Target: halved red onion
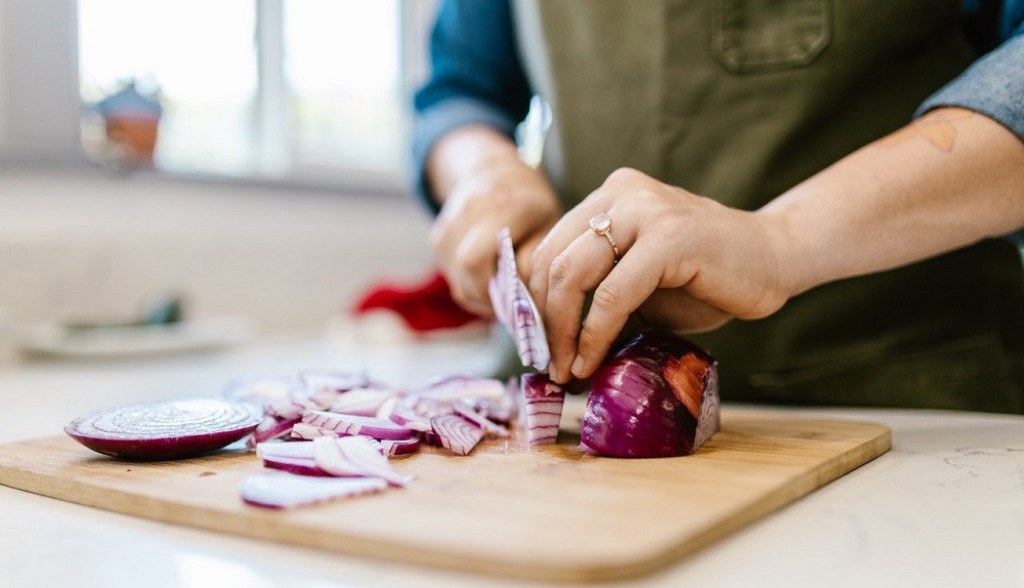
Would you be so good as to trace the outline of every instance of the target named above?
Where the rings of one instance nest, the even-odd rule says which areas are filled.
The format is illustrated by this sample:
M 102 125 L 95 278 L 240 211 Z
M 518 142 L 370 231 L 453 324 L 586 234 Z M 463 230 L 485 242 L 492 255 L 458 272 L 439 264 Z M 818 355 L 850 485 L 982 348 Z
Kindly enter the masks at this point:
M 543 322 L 533 299 L 519 275 L 509 228 L 504 226 L 498 233 L 498 254 L 497 271 L 488 284 L 488 291 L 497 320 L 504 325 L 515 341 L 520 359 L 524 366 L 532 366 L 539 370 L 546 368 L 550 359 L 550 353 L 546 338 Z
M 529 373 L 521 375 L 521 384 L 523 392 L 526 432 L 528 441 L 530 445 L 552 444 L 556 442 L 564 403 L 565 393 L 563 388 L 549 379 L 544 373 Z
M 404 439 L 409 437 L 413 434 L 413 430 L 399 425 L 391 420 L 379 419 L 372 417 L 345 414 L 322 411 L 308 411 L 303 415 L 302 422 L 324 429 L 331 430 L 343 435 L 363 435 L 379 439 Z
M 718 430 L 720 405 L 718 384 L 717 363 L 707 352 L 685 338 L 667 332 L 648 331 L 641 334 L 598 369 L 593 378 L 581 433 L 581 446 L 584 450 L 602 455 L 620 457 L 661 457 L 691 454 L 698 449 Z
M 460 455 L 468 455 L 472 450 L 484 437 L 484 429 L 460 416 L 455 414 L 434 416 L 430 420 L 433 432 L 440 444 L 454 453 Z
M 284 473 L 263 473 L 250 475 L 243 479 L 240 485 L 241 498 L 250 505 L 272 508 L 288 508 L 325 502 L 334 499 L 382 491 L 387 487 L 387 483 L 379 478 L 340 478 L 300 476 Z
M 252 403 L 214 399 L 184 399 L 118 406 L 97 411 L 78 417 L 65 426 L 65 432 L 83 445 L 101 454 L 129 460 L 165 460 L 192 456 L 221 448 L 250 434 L 263 419 L 263 411 Z

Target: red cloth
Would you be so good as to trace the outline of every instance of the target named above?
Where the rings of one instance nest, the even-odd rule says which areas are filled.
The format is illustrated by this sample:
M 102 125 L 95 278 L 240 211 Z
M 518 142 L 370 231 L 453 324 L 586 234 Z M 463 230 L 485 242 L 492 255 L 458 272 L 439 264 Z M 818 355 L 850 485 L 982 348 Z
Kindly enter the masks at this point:
M 451 298 L 449 286 L 443 275 L 435 271 L 421 283 L 409 285 L 401 285 L 382 283 L 373 287 L 357 301 L 353 308 L 354 314 L 359 315 L 378 310 L 389 310 L 397 313 L 411 330 L 420 333 L 425 333 L 441 329 L 453 329 L 484 320 L 480 317 L 463 309 Z

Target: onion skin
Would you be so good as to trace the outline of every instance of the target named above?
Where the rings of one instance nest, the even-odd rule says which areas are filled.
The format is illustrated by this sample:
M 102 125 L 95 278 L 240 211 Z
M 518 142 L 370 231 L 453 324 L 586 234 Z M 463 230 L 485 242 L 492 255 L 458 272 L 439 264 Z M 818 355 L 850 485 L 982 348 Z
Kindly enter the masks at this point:
M 663 331 L 645 331 L 603 364 L 594 375 L 581 432 L 581 446 L 585 451 L 611 457 L 643 458 L 666 457 L 692 454 L 719 429 L 720 404 L 717 363 L 711 355 L 685 338 Z

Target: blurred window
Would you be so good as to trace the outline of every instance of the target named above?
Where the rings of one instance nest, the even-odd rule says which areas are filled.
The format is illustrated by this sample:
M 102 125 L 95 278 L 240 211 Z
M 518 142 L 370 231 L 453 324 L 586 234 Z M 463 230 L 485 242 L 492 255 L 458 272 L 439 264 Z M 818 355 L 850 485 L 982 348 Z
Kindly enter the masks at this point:
M 85 105 L 97 105 L 126 88 L 144 97 L 156 97 L 163 107 L 152 165 L 164 172 L 274 178 L 286 180 L 397 186 L 407 149 L 409 115 L 406 98 L 422 67 L 422 41 L 431 17 L 430 3 L 376 0 L 79 0 L 79 50 L 81 94 Z M 83 134 L 87 151 L 100 160 L 115 158 L 97 108 L 89 108 Z

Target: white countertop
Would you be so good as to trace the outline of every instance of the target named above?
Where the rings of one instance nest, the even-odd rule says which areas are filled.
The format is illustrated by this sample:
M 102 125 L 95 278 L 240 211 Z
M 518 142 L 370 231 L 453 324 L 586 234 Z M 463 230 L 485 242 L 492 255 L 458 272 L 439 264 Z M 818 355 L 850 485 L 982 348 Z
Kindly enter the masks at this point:
M 893 450 L 878 459 L 667 570 L 632 582 L 629 586 L 770 587 L 1024 587 L 1024 417 L 932 411 L 890 410 L 792 409 L 793 413 L 881 422 L 893 428 Z M 414 586 L 424 588 L 535 586 L 539 585 L 359 559 L 155 522 L 71 504 L 0 486 L 0 587 L 233 587 L 346 588 Z M 59 434 L 64 423 L 83 412 L 113 404 L 188 395 L 216 394 L 231 379 L 256 373 L 290 373 L 306 367 L 369 367 L 371 373 L 398 382 L 425 378 L 441 365 L 446 372 L 491 368 L 495 357 L 481 348 L 442 348 L 381 354 L 314 340 L 267 342 L 219 353 L 169 356 L 127 361 L 46 361 L 23 363 L 0 370 L 0 443 Z M 379 374 L 379 365 L 402 366 L 399 371 Z

